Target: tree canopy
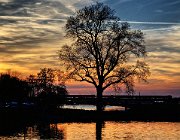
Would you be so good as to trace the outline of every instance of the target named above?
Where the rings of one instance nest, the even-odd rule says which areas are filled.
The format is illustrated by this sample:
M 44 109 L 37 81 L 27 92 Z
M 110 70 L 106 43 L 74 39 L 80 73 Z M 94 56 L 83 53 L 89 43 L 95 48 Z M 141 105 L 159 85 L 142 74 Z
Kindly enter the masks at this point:
M 27 79 L 28 83 L 32 90 L 31 91 L 31 96 L 40 96 L 53 95 L 51 94 L 58 95 L 64 95 L 68 94 L 67 89 L 66 91 L 66 87 L 60 80 L 60 71 L 55 70 L 50 68 L 43 68 L 36 74 L 38 75 L 29 75 L 29 77 Z
M 125 85 L 128 93 L 133 93 L 134 82 L 135 78 L 146 81 L 147 77 L 149 74 L 149 69 L 148 65 L 144 62 L 137 59 L 137 58 L 146 56 L 146 51 L 143 32 L 139 30 L 135 30 L 131 29 L 129 24 L 120 22 L 120 20 L 115 14 L 114 10 L 107 6 L 102 3 L 96 3 L 96 4 L 85 7 L 77 11 L 75 15 L 71 16 L 67 19 L 66 28 L 66 37 L 74 39 L 72 45 L 65 45 L 60 49 L 59 54 L 59 58 L 64 64 L 68 73 L 68 78 L 74 79 L 78 81 L 85 81 L 89 83 L 94 85 L 97 91 L 97 96 L 102 96 L 103 91 L 109 87 L 114 87 L 116 90 L 121 89 L 122 85 Z
M 29 90 L 28 83 L 24 80 L 22 80 L 17 77 L 13 76 L 9 74 L 0 74 L 0 99 L 4 100 L 5 101 L 12 100 L 17 101 L 22 100 L 28 97 L 28 95 L 30 88 Z

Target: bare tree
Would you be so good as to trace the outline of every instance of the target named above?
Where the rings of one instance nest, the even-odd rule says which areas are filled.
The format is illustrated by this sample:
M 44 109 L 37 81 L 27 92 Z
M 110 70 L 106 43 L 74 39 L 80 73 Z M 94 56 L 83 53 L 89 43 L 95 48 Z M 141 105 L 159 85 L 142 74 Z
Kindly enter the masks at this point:
M 38 82 L 36 76 L 31 74 L 32 75 L 29 75 L 26 79 L 26 80 L 28 83 L 30 89 L 31 89 L 29 93 L 29 97 L 35 97 L 36 95 L 36 91 L 35 93 L 37 86 Z
M 134 79 L 136 77 L 142 80 L 146 81 L 147 77 L 149 74 L 149 69 L 146 63 L 139 61 L 133 63 L 137 58 L 146 56 L 143 33 L 139 30 L 132 30 L 128 23 L 121 23 L 118 17 L 115 16 L 115 12 L 105 5 L 101 3 L 97 3 L 95 4 L 84 8 L 76 12 L 76 15 L 68 18 L 66 25 L 66 29 L 67 37 L 75 39 L 71 46 L 65 45 L 60 49 L 59 53 L 59 57 L 66 67 L 68 74 L 68 78 L 74 79 L 78 81 L 85 81 L 95 86 L 97 93 L 97 110 L 102 110 L 102 95 L 104 90 L 111 86 L 117 90 L 123 85 L 125 85 L 128 93 L 133 93 Z M 131 57 L 133 59 L 133 61 L 130 61 Z
M 62 74 L 60 70 L 57 70 L 49 68 L 43 68 L 36 74 L 38 75 L 29 75 L 26 80 L 28 83 L 30 89 L 31 87 L 30 94 L 29 92 L 30 97 L 34 97 L 39 96 L 42 94 L 46 95 L 47 94 L 54 94 L 58 96 L 64 95 L 68 94 L 68 90 L 67 92 L 65 84 L 64 82 L 61 77 L 62 77 Z
M 41 88 L 42 86 L 42 88 L 45 92 L 47 89 L 48 88 L 52 86 L 54 81 L 55 81 L 55 77 L 54 70 L 50 68 L 42 68 L 38 74 L 37 73 L 38 79 L 38 83 Z

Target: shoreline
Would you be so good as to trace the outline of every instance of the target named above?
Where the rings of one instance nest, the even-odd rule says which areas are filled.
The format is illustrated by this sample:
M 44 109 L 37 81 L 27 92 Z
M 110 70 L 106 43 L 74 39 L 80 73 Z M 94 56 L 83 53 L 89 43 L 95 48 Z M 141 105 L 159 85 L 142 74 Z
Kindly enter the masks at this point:
M 0 110 L 0 119 L 2 122 L 11 120 L 18 121 L 29 121 L 33 120 L 38 121 L 56 122 L 60 121 L 65 122 L 74 122 L 78 121 L 83 122 L 91 122 L 100 120 L 103 121 L 158 121 L 162 122 L 166 121 L 171 122 L 180 122 L 180 112 L 178 108 L 178 106 L 176 109 L 172 110 L 149 109 L 146 107 L 147 108 L 143 108 L 134 110 L 118 111 L 120 110 L 103 111 L 100 113 L 95 110 L 91 110 L 71 109 L 51 109 L 49 110 L 33 108 L 25 109 L 8 109 Z

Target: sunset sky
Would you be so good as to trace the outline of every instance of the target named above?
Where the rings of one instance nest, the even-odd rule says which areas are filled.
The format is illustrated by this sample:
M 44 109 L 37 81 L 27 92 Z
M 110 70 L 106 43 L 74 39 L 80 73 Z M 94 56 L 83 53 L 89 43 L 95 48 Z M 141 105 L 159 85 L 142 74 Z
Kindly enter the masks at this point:
M 58 59 L 57 52 L 63 44 L 68 44 L 68 40 L 64 36 L 65 34 L 64 27 L 67 17 L 73 15 L 76 10 L 96 2 L 95 0 L 0 0 L 0 73 L 10 69 L 21 72 L 24 75 L 26 75 L 39 72 L 39 68 L 48 67 L 61 69 Z M 145 34 L 145 38 L 148 55 L 145 60 L 149 64 L 151 71 L 151 75 L 149 78 L 149 84 L 139 83 L 136 84 L 136 91 L 142 94 L 165 95 L 169 95 L 180 96 L 180 0 L 100 0 L 97 2 L 102 2 L 109 5 L 113 9 L 116 11 L 116 15 L 121 18 L 122 21 L 126 21 L 130 23 L 132 29 L 141 29 Z M 72 95 L 78 93 L 87 94 L 91 94 L 95 92 L 92 86 L 84 83 L 80 84 L 76 82 L 72 82 L 67 84 L 68 89 Z M 111 93 L 111 90 L 107 90 L 106 94 Z

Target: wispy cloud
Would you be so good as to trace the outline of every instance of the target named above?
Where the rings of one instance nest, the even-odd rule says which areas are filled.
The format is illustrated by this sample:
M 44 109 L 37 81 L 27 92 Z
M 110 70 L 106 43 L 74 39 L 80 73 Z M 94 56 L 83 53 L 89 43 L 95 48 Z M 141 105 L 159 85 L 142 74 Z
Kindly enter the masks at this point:
M 180 22 L 154 22 L 156 21 L 150 22 L 146 22 L 132 21 L 118 21 L 122 23 L 123 22 L 127 22 L 131 24 L 139 24 L 152 25 L 180 25 Z

